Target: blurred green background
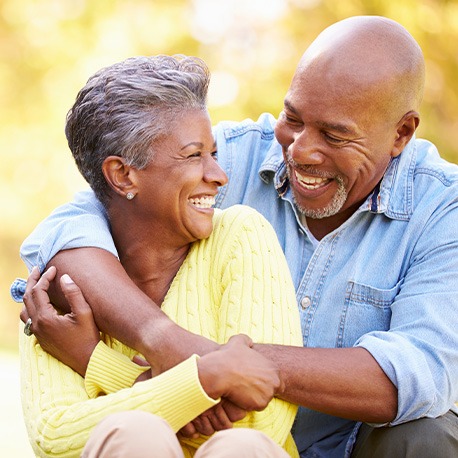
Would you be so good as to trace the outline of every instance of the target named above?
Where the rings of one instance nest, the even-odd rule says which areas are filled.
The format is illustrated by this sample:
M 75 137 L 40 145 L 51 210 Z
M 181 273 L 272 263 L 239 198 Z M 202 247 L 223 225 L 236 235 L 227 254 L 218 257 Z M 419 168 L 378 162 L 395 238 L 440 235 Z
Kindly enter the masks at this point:
M 1 211 L 0 236 L 0 379 L 3 396 L 1 405 L 11 406 L 10 410 L 1 409 L 0 440 L 3 456 L 30 456 L 30 450 L 24 443 L 19 409 L 17 382 L 17 325 L 20 306 L 9 298 L 9 285 L 16 276 L 26 276 L 27 272 L 18 255 L 20 244 L 37 223 L 55 207 L 69 200 L 76 191 L 86 186 L 75 168 L 63 134 L 65 116 L 77 93 L 90 75 L 101 67 L 134 55 L 185 53 L 202 57 L 208 64 L 213 74 L 209 100 L 212 120 L 256 118 L 263 110 L 278 114 L 296 64 L 305 48 L 324 27 L 348 16 L 364 14 L 383 15 L 397 20 L 411 32 L 423 48 L 427 63 L 427 82 L 421 122 L 418 135 L 432 140 L 446 159 L 458 163 L 458 93 L 456 80 L 458 67 L 458 0 L 385 0 L 381 1 L 345 0 L 109 0 L 0 0 L 0 145 L 1 163 L 0 196 Z

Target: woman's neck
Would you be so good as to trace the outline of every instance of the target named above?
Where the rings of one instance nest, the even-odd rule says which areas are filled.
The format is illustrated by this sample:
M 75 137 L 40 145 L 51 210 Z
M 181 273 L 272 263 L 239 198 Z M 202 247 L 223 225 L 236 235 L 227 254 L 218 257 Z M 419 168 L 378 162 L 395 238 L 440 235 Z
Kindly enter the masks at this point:
M 189 250 L 189 245 L 178 250 L 161 249 L 148 247 L 148 241 L 119 251 L 120 259 L 121 263 L 129 276 L 140 289 L 146 294 L 160 307 L 168 291 L 173 280 L 184 261 Z
M 183 263 L 189 251 L 190 244 L 180 245 L 175 245 L 161 237 L 161 232 L 153 229 L 150 224 L 147 229 L 126 214 L 122 219 L 118 217 L 110 218 L 113 237 L 121 263 L 129 276 L 140 289 L 146 294 L 160 307 L 175 276 Z M 117 224 L 117 220 L 123 222 Z M 127 220 L 130 223 L 124 224 Z

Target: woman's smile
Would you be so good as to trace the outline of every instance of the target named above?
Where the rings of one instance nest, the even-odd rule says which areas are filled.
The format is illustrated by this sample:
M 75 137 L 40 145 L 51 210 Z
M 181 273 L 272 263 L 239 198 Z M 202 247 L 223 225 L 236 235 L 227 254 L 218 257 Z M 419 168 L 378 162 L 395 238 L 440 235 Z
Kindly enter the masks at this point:
M 209 209 L 213 207 L 215 203 L 215 196 L 211 195 L 203 195 L 201 196 L 189 197 L 188 201 L 190 204 L 198 209 Z

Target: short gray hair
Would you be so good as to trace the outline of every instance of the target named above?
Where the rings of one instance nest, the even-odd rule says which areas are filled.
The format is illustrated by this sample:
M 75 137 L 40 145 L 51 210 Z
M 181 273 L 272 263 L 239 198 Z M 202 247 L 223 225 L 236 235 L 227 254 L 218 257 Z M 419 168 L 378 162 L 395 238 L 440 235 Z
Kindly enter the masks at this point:
M 145 168 L 153 158 L 152 143 L 170 132 L 170 123 L 182 112 L 193 109 L 205 110 L 210 74 L 206 64 L 199 58 L 180 55 L 169 56 L 159 55 L 148 57 L 133 57 L 100 70 L 92 76 L 78 94 L 75 103 L 68 113 L 65 130 L 67 141 L 79 170 L 104 205 L 108 203 L 111 193 L 102 171 L 102 165 L 105 158 L 111 155 L 123 157 L 129 165 L 139 169 Z

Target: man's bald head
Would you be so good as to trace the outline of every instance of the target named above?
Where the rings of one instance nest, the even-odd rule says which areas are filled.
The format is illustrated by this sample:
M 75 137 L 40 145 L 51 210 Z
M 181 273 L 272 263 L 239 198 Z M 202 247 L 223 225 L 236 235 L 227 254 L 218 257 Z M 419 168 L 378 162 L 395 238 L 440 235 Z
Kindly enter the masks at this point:
M 356 16 L 338 22 L 325 29 L 314 41 L 301 58 L 295 77 L 301 77 L 309 72 L 319 72 L 322 78 L 326 78 L 333 86 L 337 85 L 343 96 L 367 96 L 373 104 L 376 100 L 381 110 L 391 117 L 400 117 L 411 110 L 418 111 L 422 100 L 424 84 L 424 60 L 422 52 L 418 44 L 405 28 L 393 20 L 376 16 Z

